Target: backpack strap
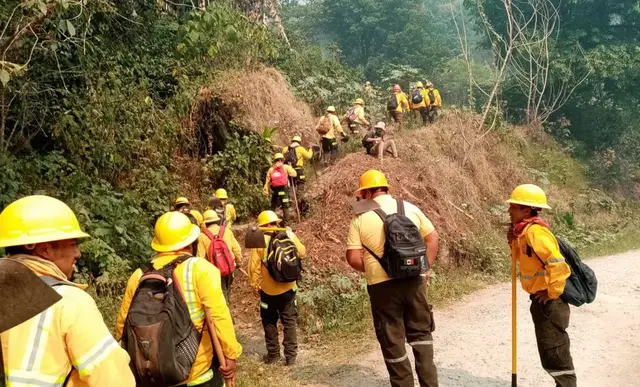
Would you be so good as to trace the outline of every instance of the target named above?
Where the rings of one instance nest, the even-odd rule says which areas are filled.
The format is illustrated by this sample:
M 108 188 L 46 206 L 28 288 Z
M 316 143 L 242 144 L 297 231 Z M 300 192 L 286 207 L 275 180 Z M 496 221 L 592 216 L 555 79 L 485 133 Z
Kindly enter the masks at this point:
M 211 232 L 210 230 L 206 229 L 201 232 L 204 234 L 211 240 L 215 239 L 215 237 Z
M 397 214 L 404 216 L 405 216 L 405 210 L 404 201 L 401 199 L 396 199 L 397 205 Z
M 377 208 L 373 210 L 381 219 L 384 222 L 387 216 L 387 215 L 381 208 Z
M 39 276 L 42 281 L 46 284 L 51 287 L 66 285 L 68 286 L 68 284 L 64 281 L 62 281 L 50 276 Z
M 226 226 L 227 225 L 220 225 L 220 228 L 218 233 L 217 238 L 222 240 L 225 232 Z

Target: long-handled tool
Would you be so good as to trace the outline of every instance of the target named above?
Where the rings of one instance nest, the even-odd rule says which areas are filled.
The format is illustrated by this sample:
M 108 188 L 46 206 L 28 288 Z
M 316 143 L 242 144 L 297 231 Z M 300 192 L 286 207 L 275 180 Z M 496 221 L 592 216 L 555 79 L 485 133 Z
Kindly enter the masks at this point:
M 516 296 L 517 286 L 516 259 L 512 256 L 512 383 L 512 387 L 516 387 L 517 385 L 517 324 L 516 326 L 517 314 Z
M 212 316 L 209 308 L 205 308 L 205 313 L 206 321 L 214 348 L 215 353 L 217 357 L 222 368 L 226 368 L 226 358 L 224 355 L 221 344 L 218 338 Z M 225 385 L 228 387 L 235 387 L 235 376 L 230 379 L 225 379 Z
M 292 190 L 292 195 L 294 200 L 297 218 L 297 222 L 301 224 L 301 219 L 299 207 L 297 198 L 296 185 L 294 179 L 290 178 L 290 183 Z

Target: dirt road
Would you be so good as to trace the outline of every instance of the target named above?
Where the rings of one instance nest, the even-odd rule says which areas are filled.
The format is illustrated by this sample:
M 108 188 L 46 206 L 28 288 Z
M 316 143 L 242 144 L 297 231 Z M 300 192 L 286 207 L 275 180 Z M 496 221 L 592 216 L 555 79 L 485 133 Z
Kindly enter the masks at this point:
M 599 281 L 598 297 L 594 303 L 580 308 L 573 308 L 569 330 L 573 356 L 580 387 L 625 387 L 640 386 L 640 250 L 615 256 L 591 260 L 587 263 L 595 270 Z M 472 294 L 448 308 L 436 311 L 436 329 L 434 333 L 436 360 L 439 371 L 440 387 L 510 387 L 511 368 L 510 284 L 500 284 Z M 518 295 L 519 386 L 554 386 L 552 379 L 541 367 L 536 347 L 533 327 L 528 309 L 529 301 L 525 293 L 521 290 Z M 388 386 L 386 369 L 379 351 L 373 350 L 365 356 L 355 359 L 353 363 L 335 367 L 334 374 L 324 380 L 328 383 L 312 384 L 350 387 L 363 386 L 371 387 Z

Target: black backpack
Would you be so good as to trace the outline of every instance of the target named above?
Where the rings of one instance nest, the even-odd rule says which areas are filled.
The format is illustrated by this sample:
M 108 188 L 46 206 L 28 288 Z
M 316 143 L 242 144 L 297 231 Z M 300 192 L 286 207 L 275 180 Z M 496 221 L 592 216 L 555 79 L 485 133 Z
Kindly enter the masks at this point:
M 561 253 L 564 258 L 566 263 L 570 266 L 571 274 L 566 281 L 564 292 L 560 298 L 567 303 L 579 307 L 586 303 L 590 303 L 594 301 L 597 293 L 597 279 L 593 270 L 582 261 L 578 254 L 568 242 L 562 238 L 556 237 Z M 531 246 L 527 246 L 527 254 L 530 258 L 533 254 Z M 547 265 L 538 257 L 545 267 Z
M 430 101 L 431 106 L 432 105 L 436 104 L 436 100 L 434 92 L 430 89 L 428 92 L 428 96 Z
M 289 237 L 286 232 L 279 232 L 272 237 L 268 246 L 266 263 L 263 263 L 266 267 L 271 277 L 277 282 L 281 282 L 285 283 L 297 281 L 301 279 L 302 269 L 302 263 L 296 245 Z
M 393 111 L 397 109 L 399 105 L 398 104 L 398 100 L 396 94 L 394 94 L 388 99 L 387 104 L 387 110 L 389 111 Z
M 143 272 L 137 289 L 134 295 L 125 321 L 122 344 L 129 354 L 131 361 L 130 366 L 135 376 L 137 387 L 162 387 L 180 384 L 188 379 L 201 341 L 201 334 L 194 326 L 174 272 L 177 265 L 191 258 L 187 255 L 178 258 L 157 271 L 151 266 L 142 268 Z
M 296 165 L 298 161 L 297 154 L 296 150 L 298 146 L 294 147 L 289 146 L 287 151 L 285 155 L 285 163 L 290 164 L 288 165 L 296 166 Z
M 366 140 L 376 137 L 375 136 L 375 132 L 371 130 L 363 137 L 362 141 L 362 145 L 368 154 L 375 144 L 374 142 L 370 142 Z
M 423 102 L 423 98 L 422 94 L 420 90 L 415 90 L 412 95 L 412 102 L 415 104 L 419 104 Z
M 374 252 L 364 245 L 363 246 L 370 254 L 379 260 L 382 267 L 390 278 L 395 279 L 415 277 L 425 273 L 429 270 L 426 254 L 426 245 L 422 236 L 418 228 L 405 214 L 404 202 L 400 199 L 396 199 L 397 205 L 397 213 L 388 215 L 379 208 L 373 211 L 383 220 L 385 237 L 384 252 L 382 257 L 378 257 Z

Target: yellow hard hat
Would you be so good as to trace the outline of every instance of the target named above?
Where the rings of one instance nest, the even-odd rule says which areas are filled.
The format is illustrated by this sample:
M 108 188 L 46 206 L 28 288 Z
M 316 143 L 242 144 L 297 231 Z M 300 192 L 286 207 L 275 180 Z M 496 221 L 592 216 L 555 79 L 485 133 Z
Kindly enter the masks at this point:
M 354 102 L 354 104 L 364 105 L 365 103 L 363 99 L 361 98 L 357 98 Z
M 219 189 L 215 191 L 215 196 L 220 199 L 228 199 L 228 194 L 226 190 L 222 188 Z
M 329 106 L 326 110 L 327 112 L 334 113 L 336 112 L 336 110 L 334 106 Z
M 422 82 L 421 81 L 417 81 L 419 82 L 416 82 L 415 87 L 418 88 L 423 88 L 424 86 Z
M 517 187 L 513 190 L 507 203 L 511 204 L 515 204 L 537 208 L 546 209 L 552 209 L 547 203 L 546 193 L 538 186 L 531 184 L 525 184 Z
M 297 142 L 300 143 L 302 141 L 301 136 L 297 135 L 293 137 L 292 140 L 293 142 Z
M 158 252 L 167 252 L 178 251 L 194 242 L 198 237 L 200 233 L 200 227 L 191 223 L 187 215 L 174 211 L 163 214 L 156 222 L 154 231 L 155 235 L 151 245 L 153 249 Z
M 10 204 L 0 214 L 0 247 L 20 246 L 62 240 L 85 238 L 90 236 L 81 230 L 79 223 L 74 213 L 63 201 L 47 196 L 35 195 L 25 197 Z
M 179 197 L 175 200 L 174 205 L 175 206 L 176 206 L 184 204 L 190 204 L 189 200 L 185 197 Z
M 282 221 L 277 215 L 274 211 L 267 210 L 269 211 L 264 211 L 259 214 L 257 220 L 258 226 L 263 226 L 267 225 L 271 223 L 279 223 Z
M 285 158 L 283 154 L 281 153 L 276 153 L 273 157 L 273 161 L 282 160 L 286 159 Z
M 204 223 L 207 224 L 215 222 L 220 221 L 220 217 L 219 216 L 215 210 L 208 210 L 204 212 Z
M 390 188 L 392 187 L 389 185 L 385 176 L 381 171 L 375 170 L 369 170 L 362 174 L 359 180 L 359 187 L 356 193 L 358 193 L 363 190 L 374 188 L 379 188 L 383 187 Z
M 433 85 L 434 84 L 430 81 L 427 81 L 426 84 L 427 87 L 432 87 Z

